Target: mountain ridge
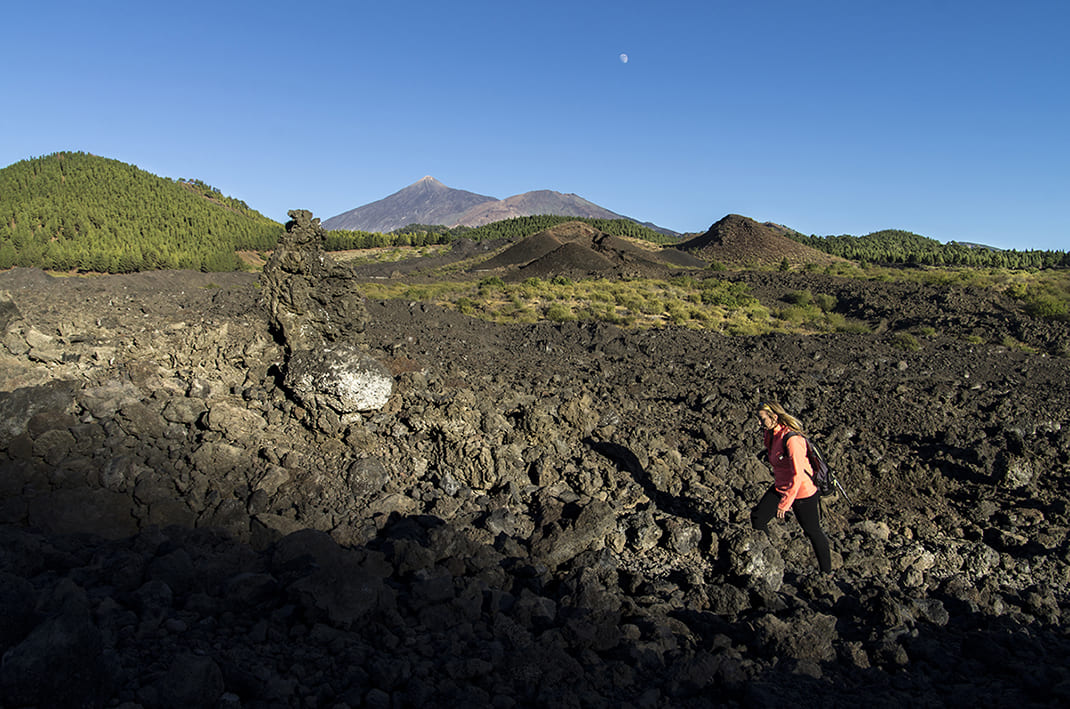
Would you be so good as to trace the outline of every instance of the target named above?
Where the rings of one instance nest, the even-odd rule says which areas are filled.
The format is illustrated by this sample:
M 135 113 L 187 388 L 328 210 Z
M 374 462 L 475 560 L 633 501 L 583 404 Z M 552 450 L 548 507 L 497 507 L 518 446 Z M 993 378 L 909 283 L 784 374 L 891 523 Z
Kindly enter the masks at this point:
M 325 230 L 349 230 L 387 233 L 412 224 L 477 227 L 502 220 L 525 216 L 550 215 L 605 219 L 623 219 L 647 226 L 660 233 L 675 236 L 676 232 L 614 212 L 572 193 L 564 193 L 546 189 L 529 191 L 502 199 L 449 187 L 429 175 L 386 197 L 341 213 L 323 220 L 322 225 Z

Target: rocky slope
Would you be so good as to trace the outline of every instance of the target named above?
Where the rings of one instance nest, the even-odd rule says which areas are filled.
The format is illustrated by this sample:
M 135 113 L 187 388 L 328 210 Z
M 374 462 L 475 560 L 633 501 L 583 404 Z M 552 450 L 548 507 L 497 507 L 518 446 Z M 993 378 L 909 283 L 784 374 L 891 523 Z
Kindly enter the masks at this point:
M 824 705 L 1047 705 L 1070 701 L 1070 643 L 1062 623 L 1067 605 L 1070 460 L 1068 359 L 1044 353 L 1066 333 L 985 292 L 842 280 L 802 274 L 739 274 L 767 304 L 800 287 L 835 295 L 844 314 L 885 324 L 879 334 L 734 338 L 688 330 L 626 331 L 598 324 L 492 325 L 411 302 L 365 302 L 358 327 L 333 326 L 390 370 L 394 391 L 382 409 L 335 417 L 299 404 L 286 384 L 289 350 L 268 305 L 311 303 L 284 283 L 247 274 L 152 273 L 98 278 L 54 278 L 37 271 L 0 272 L 0 653 L 0 689 L 6 706 L 240 707 L 537 706 L 772 706 L 817 700 Z M 748 511 L 771 480 L 760 461 L 754 408 L 766 397 L 781 400 L 818 436 L 852 498 L 827 500 L 825 524 L 834 548 L 834 574 L 819 577 L 807 543 L 792 519 L 760 534 L 749 529 Z M 915 353 L 897 349 L 888 333 L 911 323 L 933 323 L 938 332 Z M 1012 334 L 1039 354 L 964 340 L 976 332 Z M 322 297 L 314 309 L 329 320 L 340 312 Z M 346 292 L 336 270 L 328 269 L 334 294 Z
M 498 221 L 525 216 L 545 214 L 574 216 L 601 219 L 619 219 L 626 218 L 574 194 L 566 194 L 549 190 L 536 190 L 494 201 L 476 205 L 468 209 L 457 220 L 457 224 L 469 226 L 481 226 Z

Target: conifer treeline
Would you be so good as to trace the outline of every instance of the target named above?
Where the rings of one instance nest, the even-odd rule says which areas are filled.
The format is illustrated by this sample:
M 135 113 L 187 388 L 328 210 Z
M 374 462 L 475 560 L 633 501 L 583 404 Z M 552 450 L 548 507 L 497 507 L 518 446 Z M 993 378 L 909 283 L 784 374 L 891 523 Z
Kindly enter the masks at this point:
M 916 264 L 936 266 L 958 266 L 1017 269 L 1070 268 L 1070 253 L 1063 251 L 1039 250 L 1020 251 L 995 249 L 988 247 L 956 243 L 943 243 L 911 232 L 899 230 L 883 230 L 859 237 L 846 235 L 825 237 L 796 235 L 795 240 L 824 252 L 854 261 L 887 264 Z
M 476 241 L 488 239 L 510 239 L 521 238 L 569 221 L 581 221 L 611 235 L 640 239 L 663 245 L 678 243 L 677 237 L 664 235 L 648 227 L 626 219 L 605 219 L 550 215 L 520 217 L 496 222 L 472 229 L 464 235 Z
M 238 270 L 241 266 L 236 251 L 272 249 L 283 231 L 282 225 L 264 217 L 239 200 L 223 196 L 220 191 L 198 180 L 169 180 L 141 170 L 132 165 L 79 152 L 63 152 L 22 161 L 0 171 L 0 268 L 30 266 L 59 271 L 72 270 L 116 273 L 161 269 L 190 269 L 206 271 Z

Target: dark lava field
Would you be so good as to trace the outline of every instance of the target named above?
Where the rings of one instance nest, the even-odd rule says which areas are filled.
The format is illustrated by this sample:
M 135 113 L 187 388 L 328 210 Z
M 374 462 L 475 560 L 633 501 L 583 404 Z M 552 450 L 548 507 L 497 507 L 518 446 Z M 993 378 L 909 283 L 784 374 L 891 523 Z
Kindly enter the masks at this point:
M 867 334 L 729 336 L 680 328 L 628 330 L 600 323 L 491 324 L 420 302 L 367 301 L 358 345 L 385 367 L 394 384 L 388 403 L 377 411 L 312 413 L 286 386 L 286 348 L 265 305 L 267 286 L 258 275 L 175 272 L 61 278 L 20 268 L 0 274 L 0 694 L 4 707 L 511 707 L 898 706 L 1049 706 L 1070 704 L 1070 644 L 1064 619 L 1070 587 L 1070 367 L 1067 324 L 1034 320 L 1005 296 L 982 289 L 854 280 L 803 272 L 708 272 L 703 276 L 741 281 L 767 306 L 800 289 L 835 297 L 837 312 L 870 325 Z M 850 495 L 822 500 L 834 571 L 818 575 L 812 551 L 792 515 L 761 533 L 750 529 L 749 511 L 769 485 L 755 409 L 773 398 L 802 420 Z M 895 333 L 926 326 L 916 351 L 901 348 Z M 331 287 L 359 294 L 360 278 Z

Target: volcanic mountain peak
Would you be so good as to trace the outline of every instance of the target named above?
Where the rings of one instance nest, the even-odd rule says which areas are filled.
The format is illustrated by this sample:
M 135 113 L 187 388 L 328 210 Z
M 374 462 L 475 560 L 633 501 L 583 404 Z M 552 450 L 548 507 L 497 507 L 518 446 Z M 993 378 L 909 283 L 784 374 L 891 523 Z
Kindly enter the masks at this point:
M 611 211 L 571 193 L 563 193 L 550 190 L 535 190 L 501 199 L 450 188 L 431 176 L 426 176 L 415 183 L 385 198 L 329 218 L 323 221 L 323 227 L 328 230 L 353 230 L 389 232 L 411 224 L 445 225 L 451 227 L 460 225 L 474 227 L 512 218 L 537 215 L 551 215 L 606 219 L 632 219 Z M 666 231 L 649 224 L 645 224 L 659 231 Z
M 451 226 L 456 225 L 461 214 L 479 204 L 499 201 L 492 197 L 450 188 L 431 176 L 426 176 L 420 180 L 385 198 L 348 211 L 325 220 L 322 227 L 327 230 L 356 230 L 376 232 L 389 232 L 411 224 L 443 224 Z

